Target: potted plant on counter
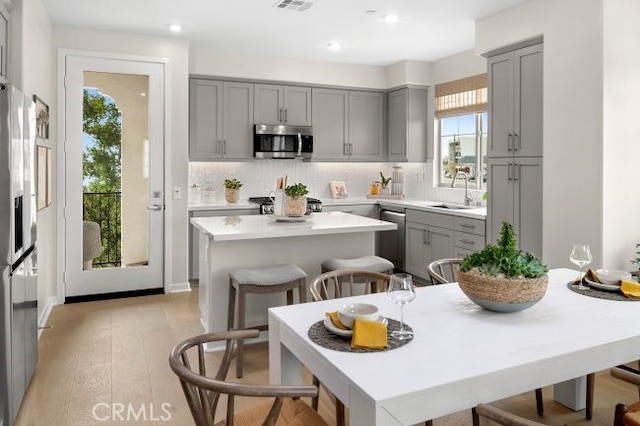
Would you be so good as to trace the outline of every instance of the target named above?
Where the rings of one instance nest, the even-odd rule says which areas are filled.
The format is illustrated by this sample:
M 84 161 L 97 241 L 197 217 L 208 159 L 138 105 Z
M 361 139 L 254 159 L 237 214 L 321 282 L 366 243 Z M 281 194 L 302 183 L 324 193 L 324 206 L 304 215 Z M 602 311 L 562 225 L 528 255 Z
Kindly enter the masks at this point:
M 225 190 L 225 200 L 229 203 L 237 203 L 239 199 L 239 190 L 243 185 L 236 177 L 231 179 L 225 179 L 223 183 Z
M 297 217 L 301 217 L 305 215 L 307 210 L 307 200 L 306 196 L 309 192 L 305 184 L 300 183 L 296 183 L 285 188 L 284 212 L 286 216 Z
M 381 171 L 379 172 L 381 180 L 380 181 L 382 192 L 387 194 L 390 193 L 390 188 L 388 188 L 388 186 L 392 179 L 392 177 L 385 177 Z
M 541 299 L 546 292 L 548 278 L 547 276 L 548 268 L 537 259 L 533 254 L 516 250 L 516 239 L 513 227 L 510 223 L 505 221 L 502 225 L 500 236 L 496 245 L 487 245 L 482 251 L 470 254 L 464 258 L 457 273 L 457 280 L 462 290 L 472 301 L 486 309 L 499 312 L 514 312 L 531 307 Z

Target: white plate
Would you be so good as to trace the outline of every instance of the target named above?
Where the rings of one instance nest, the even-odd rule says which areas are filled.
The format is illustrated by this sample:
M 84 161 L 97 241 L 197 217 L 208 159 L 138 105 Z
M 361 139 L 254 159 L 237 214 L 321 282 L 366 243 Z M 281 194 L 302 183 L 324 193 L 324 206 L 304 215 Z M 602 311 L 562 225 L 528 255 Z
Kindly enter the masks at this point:
M 297 217 L 289 216 L 284 216 L 274 215 L 275 220 L 278 222 L 302 222 L 307 220 L 306 216 Z
M 606 284 L 595 282 L 585 277 L 584 279 L 587 284 L 591 287 L 597 289 L 605 291 L 615 292 L 620 291 L 621 286 L 619 285 L 614 285 Z
M 324 326 L 331 332 L 337 335 L 345 337 L 350 337 L 353 333 L 351 329 L 344 330 L 339 328 L 334 325 L 329 316 L 324 317 Z M 387 318 L 380 316 L 377 321 L 382 323 L 387 324 Z

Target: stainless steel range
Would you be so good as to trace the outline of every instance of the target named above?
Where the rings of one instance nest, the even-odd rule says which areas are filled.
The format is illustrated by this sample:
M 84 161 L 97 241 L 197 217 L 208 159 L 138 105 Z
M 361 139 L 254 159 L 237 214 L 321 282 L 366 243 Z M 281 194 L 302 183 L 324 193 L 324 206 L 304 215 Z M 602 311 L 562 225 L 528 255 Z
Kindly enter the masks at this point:
M 259 204 L 260 208 L 260 214 L 273 214 L 274 202 L 273 198 L 267 197 L 251 197 L 247 200 L 252 203 Z M 322 211 L 322 204 L 321 200 L 315 198 L 307 197 L 307 214 L 309 214 Z

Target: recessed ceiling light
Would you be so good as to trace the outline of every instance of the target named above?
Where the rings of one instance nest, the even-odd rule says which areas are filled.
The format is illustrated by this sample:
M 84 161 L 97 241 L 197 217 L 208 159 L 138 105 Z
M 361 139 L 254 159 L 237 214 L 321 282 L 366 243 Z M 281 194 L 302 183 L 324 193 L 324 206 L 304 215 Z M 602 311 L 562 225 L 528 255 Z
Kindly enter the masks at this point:
M 335 42 L 331 42 L 328 44 L 328 48 L 333 51 L 336 51 L 341 49 L 341 47 L 340 43 L 333 41 Z
M 394 13 L 392 13 L 384 15 L 384 18 L 385 22 L 390 23 L 394 23 L 398 21 L 399 17 L 399 15 Z
M 182 30 L 182 26 L 178 24 L 171 24 L 170 23 L 169 28 L 172 32 L 180 32 Z
M 365 13 L 371 15 L 372 15 L 376 13 L 376 10 L 375 10 L 369 9 L 371 10 L 366 10 Z

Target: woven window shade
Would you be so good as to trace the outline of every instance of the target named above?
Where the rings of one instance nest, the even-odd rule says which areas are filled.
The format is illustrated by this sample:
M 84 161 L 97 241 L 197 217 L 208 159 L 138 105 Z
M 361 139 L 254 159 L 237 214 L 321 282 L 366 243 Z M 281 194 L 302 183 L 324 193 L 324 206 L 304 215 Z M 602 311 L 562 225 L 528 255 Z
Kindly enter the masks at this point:
M 437 119 L 449 116 L 483 112 L 487 110 L 487 100 L 488 96 L 487 87 L 487 74 L 480 74 L 470 77 L 441 84 L 435 85 L 435 115 Z

